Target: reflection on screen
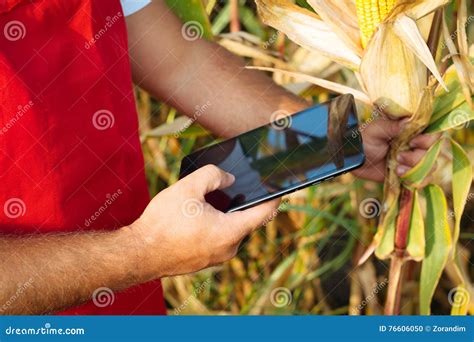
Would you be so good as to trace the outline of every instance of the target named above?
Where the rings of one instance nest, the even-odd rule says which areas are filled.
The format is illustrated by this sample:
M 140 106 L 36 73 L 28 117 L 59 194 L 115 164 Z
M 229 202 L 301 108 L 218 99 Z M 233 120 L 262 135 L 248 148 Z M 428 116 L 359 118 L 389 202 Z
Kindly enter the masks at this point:
M 237 137 L 198 151 L 184 158 L 181 168 L 181 178 L 206 164 L 213 164 L 236 176 L 236 182 L 229 188 L 212 192 L 206 196 L 206 200 L 219 210 L 226 211 L 255 202 L 272 194 L 280 193 L 323 178 L 363 163 L 362 143 L 357 128 L 357 121 L 353 106 L 353 97 L 345 94 L 328 103 L 317 106 L 291 116 L 283 117 L 273 123 L 254 130 Z

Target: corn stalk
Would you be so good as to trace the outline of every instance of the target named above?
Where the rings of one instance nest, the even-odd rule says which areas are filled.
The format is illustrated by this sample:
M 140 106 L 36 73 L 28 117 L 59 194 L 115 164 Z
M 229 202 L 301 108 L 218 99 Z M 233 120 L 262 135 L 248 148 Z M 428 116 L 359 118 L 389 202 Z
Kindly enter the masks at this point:
M 314 12 L 298 6 L 287 0 L 256 0 L 260 16 L 265 23 L 284 33 L 297 44 L 327 57 L 353 71 L 359 82 L 359 89 L 355 89 L 319 78 L 292 71 L 264 68 L 315 84 L 337 93 L 352 93 L 368 112 L 379 112 L 391 119 L 409 118 L 404 130 L 392 143 L 387 162 L 388 170 L 384 186 L 383 212 L 371 246 L 365 255 L 364 260 L 374 251 L 378 258 L 391 260 L 389 285 L 385 309 L 385 314 L 397 314 L 401 299 L 401 282 L 404 264 L 409 260 L 422 262 L 420 278 L 420 314 L 429 314 L 431 300 L 442 273 L 447 266 L 455 275 L 457 289 L 472 291 L 469 280 L 461 267 L 456 247 L 460 229 L 460 222 L 472 180 L 472 166 L 461 146 L 445 135 L 450 145 L 453 159 L 452 204 L 454 224 L 450 226 L 446 197 L 440 186 L 426 183 L 442 147 L 443 139 L 439 140 L 416 166 L 401 178 L 395 174 L 398 153 L 409 149 L 408 142 L 419 133 L 439 133 L 461 126 L 474 119 L 472 96 L 474 89 L 474 71 L 469 55 L 466 34 L 467 13 L 465 0 L 457 0 L 458 12 L 456 37 L 454 42 L 448 29 L 443 10 L 450 0 L 307 0 Z M 435 57 L 442 36 L 444 42 L 442 52 L 453 64 L 441 75 Z M 473 307 L 474 293 L 470 293 L 466 307 Z M 422 201 L 426 201 L 426 208 L 422 210 Z M 465 311 L 452 307 L 455 312 Z

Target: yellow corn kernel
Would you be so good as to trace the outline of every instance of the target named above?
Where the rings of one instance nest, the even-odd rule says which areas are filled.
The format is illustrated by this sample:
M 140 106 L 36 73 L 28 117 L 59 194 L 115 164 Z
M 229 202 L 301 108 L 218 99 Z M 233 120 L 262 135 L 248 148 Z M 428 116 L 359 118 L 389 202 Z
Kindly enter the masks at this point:
M 358 20 L 361 33 L 361 39 L 363 47 L 365 47 L 380 23 L 384 20 L 393 8 L 395 4 L 396 0 L 356 0 L 356 4 Z

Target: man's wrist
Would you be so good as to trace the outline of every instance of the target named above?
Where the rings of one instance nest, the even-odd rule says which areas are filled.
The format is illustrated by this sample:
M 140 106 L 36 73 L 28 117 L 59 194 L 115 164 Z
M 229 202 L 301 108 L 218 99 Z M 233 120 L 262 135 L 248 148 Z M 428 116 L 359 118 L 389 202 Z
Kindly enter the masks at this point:
M 128 246 L 128 250 L 126 254 L 129 261 L 130 273 L 137 283 L 144 283 L 161 277 L 161 275 L 155 266 L 156 256 L 152 255 L 155 253 L 152 241 L 150 237 L 146 236 L 143 226 L 138 220 L 131 225 L 120 228 L 118 233 L 124 246 Z

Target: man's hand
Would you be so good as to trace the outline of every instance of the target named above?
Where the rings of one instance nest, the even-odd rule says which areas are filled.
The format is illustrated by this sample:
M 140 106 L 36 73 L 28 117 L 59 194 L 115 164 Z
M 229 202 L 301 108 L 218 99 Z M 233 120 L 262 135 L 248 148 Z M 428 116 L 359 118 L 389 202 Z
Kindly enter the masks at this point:
M 279 200 L 271 201 L 243 211 L 226 214 L 215 209 L 205 201 L 204 196 L 211 191 L 228 187 L 235 181 L 234 176 L 225 172 L 213 165 L 207 165 L 184 178 L 158 194 L 152 201 L 139 219 L 131 226 L 131 230 L 137 233 L 143 243 L 143 249 L 148 253 L 143 260 L 150 263 L 150 269 L 155 270 L 155 277 L 169 276 L 194 272 L 210 266 L 224 262 L 236 255 L 239 245 L 243 238 L 261 226 L 264 221 L 270 218 L 278 206 Z
M 386 119 L 377 119 L 370 123 L 361 131 L 366 155 L 366 161 L 363 167 L 354 171 L 353 174 L 358 177 L 370 180 L 381 182 L 385 179 L 386 168 L 386 157 L 389 150 L 391 140 L 400 134 L 403 129 L 404 120 L 397 121 Z M 410 142 L 410 150 L 400 153 L 398 157 L 398 165 L 396 169 L 397 176 L 402 176 L 419 162 L 423 157 L 427 151 L 439 137 L 438 135 L 419 135 Z

